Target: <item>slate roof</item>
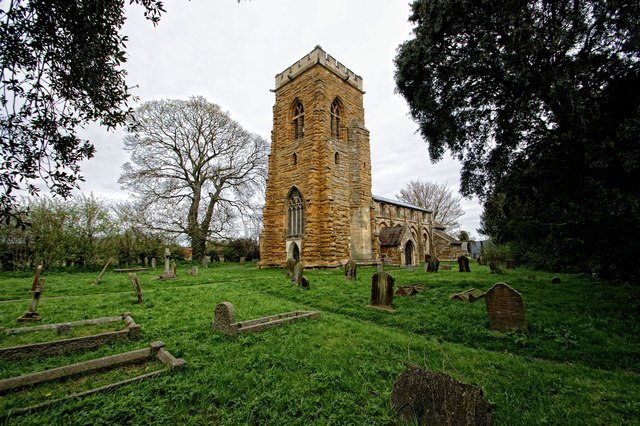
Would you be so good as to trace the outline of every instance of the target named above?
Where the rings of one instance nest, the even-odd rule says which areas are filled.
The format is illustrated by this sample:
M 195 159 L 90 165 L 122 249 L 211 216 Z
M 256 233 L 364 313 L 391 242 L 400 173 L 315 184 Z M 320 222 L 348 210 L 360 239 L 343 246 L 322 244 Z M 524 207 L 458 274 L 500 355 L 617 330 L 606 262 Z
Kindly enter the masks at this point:
M 383 246 L 397 246 L 400 244 L 404 228 L 400 226 L 396 226 L 392 227 L 385 227 L 381 229 L 378 236 L 380 245 Z
M 458 240 L 444 232 L 438 229 L 434 229 L 433 233 L 437 236 L 438 236 L 451 244 L 458 245 L 462 245 L 462 242 Z
M 421 207 L 417 206 L 401 201 L 391 199 L 375 195 L 372 196 L 373 200 L 381 202 L 386 204 L 390 204 L 402 207 L 404 207 L 425 212 L 431 212 L 431 211 Z

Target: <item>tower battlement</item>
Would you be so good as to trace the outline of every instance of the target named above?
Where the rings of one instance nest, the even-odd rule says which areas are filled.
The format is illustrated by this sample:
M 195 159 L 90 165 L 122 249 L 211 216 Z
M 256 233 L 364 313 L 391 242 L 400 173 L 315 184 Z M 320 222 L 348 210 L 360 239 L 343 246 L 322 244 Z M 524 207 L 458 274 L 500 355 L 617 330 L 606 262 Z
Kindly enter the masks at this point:
M 345 81 L 353 86 L 362 92 L 363 88 L 362 78 L 346 67 L 324 51 L 320 46 L 316 46 L 311 52 L 282 72 L 276 75 L 275 80 L 275 89 L 277 89 L 296 77 L 314 65 L 319 64 L 330 70 Z

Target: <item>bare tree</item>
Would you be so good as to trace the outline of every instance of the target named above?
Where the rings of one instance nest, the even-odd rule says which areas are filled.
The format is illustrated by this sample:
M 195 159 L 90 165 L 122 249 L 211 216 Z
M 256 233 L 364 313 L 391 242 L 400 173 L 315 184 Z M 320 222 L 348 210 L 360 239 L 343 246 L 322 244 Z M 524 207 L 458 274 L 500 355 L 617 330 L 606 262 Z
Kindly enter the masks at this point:
M 217 105 L 208 102 L 202 97 L 193 97 L 188 100 L 166 100 L 146 102 L 135 111 L 133 124 L 124 140 L 126 150 L 131 151 L 131 161 L 125 164 L 119 182 L 124 188 L 136 194 L 140 208 L 147 212 L 147 219 L 154 229 L 185 235 L 190 239 L 195 259 L 201 259 L 204 254 L 207 237 L 214 235 L 221 235 L 232 219 L 249 213 L 253 210 L 252 197 L 264 187 L 269 143 L 263 138 L 244 129 Z
M 458 220 L 465 213 L 461 206 L 461 197 L 455 195 L 451 189 L 445 185 L 427 181 L 416 180 L 412 180 L 395 196 L 401 200 L 432 211 L 434 219 L 446 227 L 448 232 L 452 232 L 460 227 Z

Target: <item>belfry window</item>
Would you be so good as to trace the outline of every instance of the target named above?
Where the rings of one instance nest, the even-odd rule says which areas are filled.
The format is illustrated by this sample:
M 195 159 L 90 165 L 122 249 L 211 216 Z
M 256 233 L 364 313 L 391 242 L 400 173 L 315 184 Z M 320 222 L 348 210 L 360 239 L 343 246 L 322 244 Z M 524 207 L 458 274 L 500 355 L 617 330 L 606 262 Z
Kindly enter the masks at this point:
M 331 137 L 339 139 L 340 137 L 340 129 L 341 113 L 342 113 L 340 104 L 338 100 L 339 99 L 335 99 L 331 105 L 330 113 L 331 117 L 330 116 Z
M 295 102 L 293 114 L 294 114 L 293 119 L 294 139 L 300 139 L 304 137 L 304 109 L 302 104 L 299 100 Z
M 304 230 L 304 206 L 301 194 L 295 187 L 291 192 L 288 199 L 288 219 L 287 236 L 301 236 Z

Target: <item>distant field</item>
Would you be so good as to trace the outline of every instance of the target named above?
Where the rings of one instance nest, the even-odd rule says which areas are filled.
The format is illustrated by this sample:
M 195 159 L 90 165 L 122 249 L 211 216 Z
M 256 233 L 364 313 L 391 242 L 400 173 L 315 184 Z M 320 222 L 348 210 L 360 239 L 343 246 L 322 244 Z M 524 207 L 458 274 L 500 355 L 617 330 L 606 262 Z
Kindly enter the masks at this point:
M 422 282 L 428 289 L 414 296 L 394 298 L 395 315 L 367 308 L 374 268 L 359 268 L 357 282 L 345 282 L 342 270 L 306 270 L 311 286 L 309 291 L 291 285 L 281 269 L 260 270 L 253 265 L 223 264 L 200 270 L 198 278 L 185 274 L 190 265 L 179 266 L 176 281 L 156 281 L 157 272 L 138 272 L 144 303 L 138 306 L 127 275 L 107 272 L 99 285 L 92 285 L 98 273 L 42 273 L 47 280 L 38 309 L 45 324 L 114 316 L 128 311 L 142 328 L 142 340 L 104 346 L 97 351 L 30 360 L 0 362 L 1 379 L 140 348 L 160 339 L 174 356 L 186 359 L 187 368 L 113 391 L 63 403 L 32 414 L 9 418 L 7 424 L 177 425 L 298 424 L 393 424 L 398 422 L 389 400 L 395 378 L 410 365 L 445 373 L 460 381 L 481 387 L 493 408 L 495 425 L 568 424 L 640 424 L 640 286 L 619 286 L 582 276 L 558 274 L 562 284 L 551 284 L 552 274 L 519 268 L 500 275 L 491 275 L 487 267 L 471 264 L 472 273 L 460 274 L 452 263 L 452 270 L 429 274 L 394 268 L 387 269 L 396 279 L 396 286 Z M 523 295 L 530 331 L 526 334 L 489 332 L 484 301 L 469 303 L 448 301 L 449 294 L 475 287 L 487 291 L 495 282 L 505 282 Z M 69 382 L 48 384 L 0 395 L 0 414 L 88 388 L 159 367 L 153 364 L 86 376 Z M 238 321 L 294 310 L 321 310 L 320 320 L 304 320 L 257 334 L 226 337 L 209 328 L 217 302 L 231 301 Z M 32 274 L 0 274 L 0 327 L 11 328 L 31 325 L 15 321 L 29 308 Z M 0 347 L 43 341 L 40 335 L 6 336 L 0 333 Z

